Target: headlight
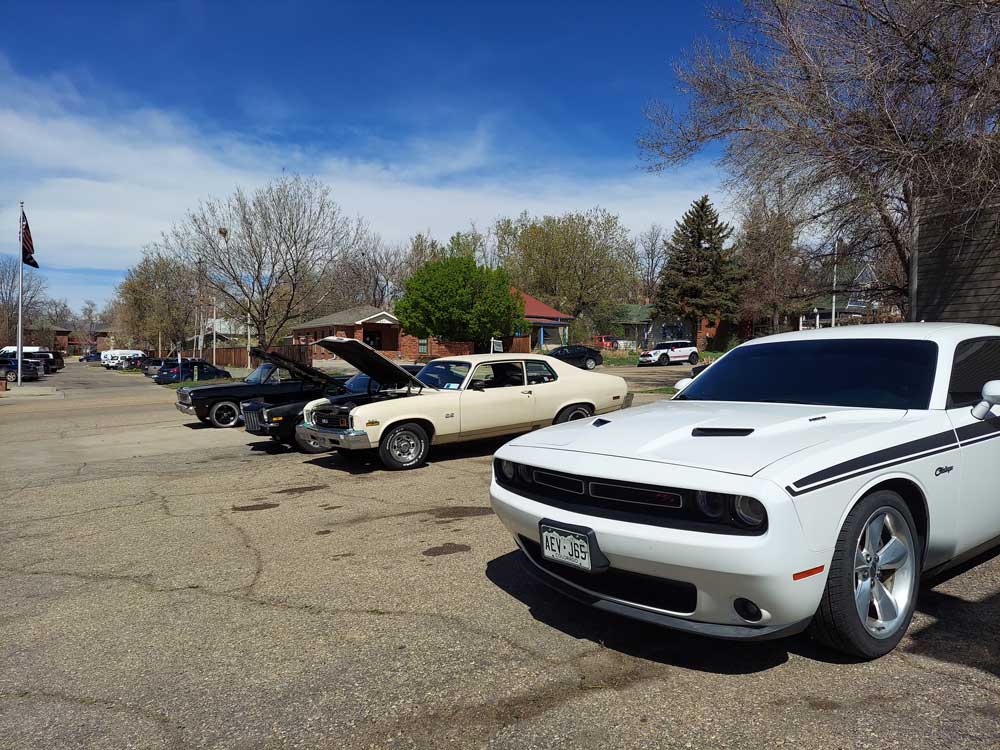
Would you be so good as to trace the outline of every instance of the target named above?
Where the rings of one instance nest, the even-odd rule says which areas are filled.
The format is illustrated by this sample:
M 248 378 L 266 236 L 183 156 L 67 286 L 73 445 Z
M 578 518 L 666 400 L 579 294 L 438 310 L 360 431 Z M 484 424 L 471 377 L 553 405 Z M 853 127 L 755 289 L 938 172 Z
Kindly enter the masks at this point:
M 521 464 L 517 464 L 517 471 L 520 481 L 526 484 L 532 483 L 533 479 L 531 467 Z
M 753 498 L 745 496 L 738 496 L 735 500 L 733 506 L 734 513 L 737 519 L 742 523 L 751 528 L 755 528 L 761 526 L 764 522 L 766 518 L 766 512 L 763 505 L 757 500 Z
M 706 516 L 712 519 L 717 519 L 721 518 L 726 509 L 726 495 L 719 493 L 699 491 L 696 494 L 696 503 L 699 510 Z
M 515 464 L 508 460 L 504 459 L 499 462 L 502 475 L 507 481 L 514 481 L 516 472 Z

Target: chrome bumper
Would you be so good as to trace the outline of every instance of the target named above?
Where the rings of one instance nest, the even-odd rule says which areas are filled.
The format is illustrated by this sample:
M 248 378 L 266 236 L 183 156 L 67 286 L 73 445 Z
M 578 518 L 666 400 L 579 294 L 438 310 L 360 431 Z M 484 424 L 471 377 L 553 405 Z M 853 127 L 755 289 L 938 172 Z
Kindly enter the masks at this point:
M 187 404 L 179 402 L 175 402 L 175 406 L 178 410 L 187 415 L 192 416 L 197 416 L 195 407 L 191 404 Z
M 367 450 L 374 447 L 371 443 L 366 432 L 362 430 L 350 430 L 321 428 L 310 425 L 301 424 L 296 427 L 296 435 L 306 440 L 312 440 L 328 449 L 340 448 L 348 450 Z

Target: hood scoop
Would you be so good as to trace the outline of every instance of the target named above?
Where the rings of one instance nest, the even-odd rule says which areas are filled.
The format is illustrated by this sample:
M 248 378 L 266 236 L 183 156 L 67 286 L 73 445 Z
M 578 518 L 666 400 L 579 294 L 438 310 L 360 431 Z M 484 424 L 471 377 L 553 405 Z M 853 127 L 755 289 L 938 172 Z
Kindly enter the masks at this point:
M 698 427 L 693 429 L 691 433 L 692 437 L 742 437 L 750 435 L 754 432 L 754 428 L 726 428 L 704 427 Z
M 610 420 L 602 418 L 596 418 L 591 424 L 595 427 L 600 427 L 610 423 Z

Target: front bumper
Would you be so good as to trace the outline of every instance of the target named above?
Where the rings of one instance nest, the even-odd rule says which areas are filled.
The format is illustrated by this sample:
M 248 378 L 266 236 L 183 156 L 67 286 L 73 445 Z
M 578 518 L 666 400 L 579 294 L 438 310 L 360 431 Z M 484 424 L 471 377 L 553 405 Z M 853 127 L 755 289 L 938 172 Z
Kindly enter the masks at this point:
M 198 416 L 196 408 L 191 404 L 183 403 L 179 402 L 175 402 L 175 406 L 177 410 L 187 415 L 192 416 Z
M 829 564 L 830 554 L 814 552 L 808 546 L 792 502 L 777 486 L 763 480 L 673 466 L 641 469 L 642 473 L 669 473 L 669 480 L 658 479 L 670 485 L 749 495 L 759 498 L 768 510 L 768 530 L 760 537 L 716 534 L 635 523 L 570 511 L 520 496 L 492 482 L 490 491 L 492 507 L 519 544 L 530 572 L 547 584 L 591 606 L 674 629 L 727 639 L 770 639 L 804 630 L 816 611 L 825 586 L 826 572 L 793 581 L 793 573 Z M 559 577 L 559 564 L 539 565 L 526 550 L 520 538 L 539 543 L 539 522 L 543 519 L 593 529 L 598 545 L 613 569 L 694 586 L 697 591 L 691 611 L 675 611 L 659 608 L 637 599 L 626 599 L 609 595 L 597 572 L 592 589 L 579 576 Z M 636 462 L 602 456 L 588 456 L 589 474 L 648 482 L 652 476 L 636 477 Z M 733 605 L 737 598 L 747 598 L 761 608 L 762 618 L 752 623 L 738 616 Z M 509 445 L 502 457 L 538 466 L 542 451 L 512 451 Z M 565 471 L 572 470 L 558 456 L 558 464 L 545 467 Z
M 308 441 L 315 441 L 320 445 L 330 450 L 339 448 L 349 450 L 368 450 L 376 447 L 371 442 L 366 432 L 359 430 L 350 430 L 321 428 L 311 425 L 301 424 L 296 427 L 296 436 Z

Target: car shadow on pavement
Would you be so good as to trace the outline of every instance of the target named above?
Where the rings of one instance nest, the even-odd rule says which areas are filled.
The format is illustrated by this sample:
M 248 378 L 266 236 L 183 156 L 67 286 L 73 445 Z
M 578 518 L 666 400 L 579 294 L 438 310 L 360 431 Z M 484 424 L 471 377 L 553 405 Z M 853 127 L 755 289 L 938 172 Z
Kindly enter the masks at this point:
M 183 426 L 193 430 L 210 429 L 214 429 L 212 425 L 198 421 L 191 423 L 184 423 Z
M 265 453 L 269 455 L 278 455 L 288 453 L 295 453 L 299 451 L 290 446 L 268 439 L 247 444 L 251 451 L 261 453 Z
M 759 642 L 731 642 L 695 636 L 618 616 L 592 608 L 554 591 L 532 577 L 524 567 L 521 551 L 514 551 L 489 561 L 486 570 L 486 577 L 498 587 L 527 606 L 531 615 L 538 621 L 576 639 L 584 639 L 634 657 L 695 670 L 720 674 L 750 674 L 770 669 L 787 662 L 790 649 L 798 653 L 803 636 L 780 640 Z
M 1000 547 L 996 547 L 943 574 L 929 578 L 924 582 L 917 601 L 917 611 L 934 618 L 933 622 L 919 629 L 910 629 L 910 642 L 906 648 L 907 652 L 980 670 L 994 677 L 1000 678 L 1000 607 L 1000 592 L 994 592 L 980 600 L 968 600 L 934 588 L 1000 556 Z
M 425 464 L 409 471 L 421 471 L 434 464 L 445 464 L 450 461 L 463 459 L 490 458 L 497 449 L 510 439 L 510 436 L 502 438 L 492 438 L 433 447 Z M 365 474 L 380 470 L 386 471 L 376 451 L 357 451 L 347 455 L 334 452 L 319 455 L 305 462 L 323 468 L 344 471 L 354 474 Z

